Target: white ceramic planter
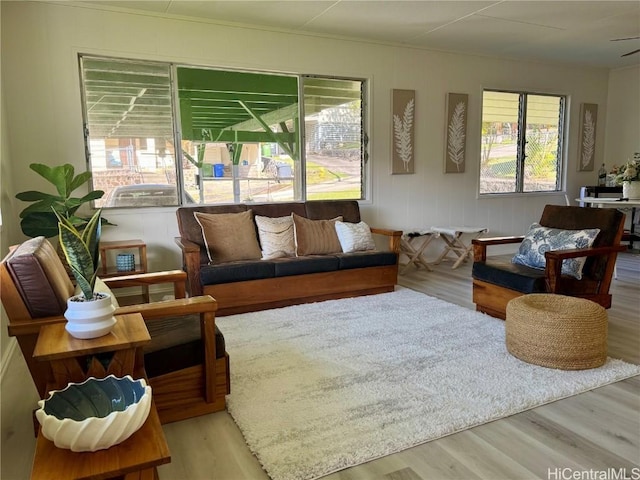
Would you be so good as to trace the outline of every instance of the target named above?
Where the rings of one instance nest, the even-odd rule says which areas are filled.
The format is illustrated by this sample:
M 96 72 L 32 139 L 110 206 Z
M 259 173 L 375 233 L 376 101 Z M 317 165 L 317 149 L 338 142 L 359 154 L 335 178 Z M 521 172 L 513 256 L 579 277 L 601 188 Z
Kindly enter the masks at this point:
M 623 188 L 623 198 L 634 199 L 640 199 L 640 181 L 624 181 L 622 186 Z
M 64 314 L 67 321 L 65 328 L 74 338 L 85 339 L 96 338 L 107 334 L 111 331 L 117 320 L 112 316 L 115 309 L 112 303 L 110 294 L 100 292 L 101 298 L 89 301 L 80 301 L 85 298 L 81 295 L 70 297 L 67 301 L 67 309 Z

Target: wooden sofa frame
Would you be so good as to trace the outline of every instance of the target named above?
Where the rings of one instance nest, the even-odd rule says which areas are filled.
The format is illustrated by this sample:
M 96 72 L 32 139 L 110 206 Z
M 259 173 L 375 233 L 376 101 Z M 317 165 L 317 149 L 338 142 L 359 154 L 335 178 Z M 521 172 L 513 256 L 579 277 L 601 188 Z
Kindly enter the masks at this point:
M 203 286 L 199 283 L 200 275 L 200 245 L 178 236 L 175 240 L 182 252 L 185 269 L 187 273 L 191 295 L 210 295 L 218 301 L 217 315 L 221 316 L 280 307 L 296 304 L 382 293 L 393 291 L 397 282 L 398 264 L 385 266 L 369 267 L 317 273 L 287 276 Z M 391 252 L 399 253 L 402 231 L 376 228 L 371 228 L 371 233 L 388 237 L 388 247 Z

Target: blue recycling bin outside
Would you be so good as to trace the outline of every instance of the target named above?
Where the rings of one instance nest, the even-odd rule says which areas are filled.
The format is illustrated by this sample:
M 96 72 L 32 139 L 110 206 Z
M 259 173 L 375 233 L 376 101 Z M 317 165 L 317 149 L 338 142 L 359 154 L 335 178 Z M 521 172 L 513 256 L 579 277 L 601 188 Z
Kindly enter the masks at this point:
M 215 164 L 213 165 L 214 169 L 214 177 L 223 177 L 224 175 L 224 164 L 220 163 L 221 164 Z

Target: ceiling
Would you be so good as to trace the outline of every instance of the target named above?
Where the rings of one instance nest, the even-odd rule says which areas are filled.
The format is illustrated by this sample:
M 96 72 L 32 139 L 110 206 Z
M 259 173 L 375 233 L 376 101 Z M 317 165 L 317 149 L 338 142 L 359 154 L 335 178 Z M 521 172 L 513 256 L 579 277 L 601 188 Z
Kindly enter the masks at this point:
M 522 0 L 482 1 L 396 1 L 376 0 L 369 1 L 337 0 L 260 1 L 120 0 L 93 0 L 89 3 L 94 6 L 132 9 L 150 12 L 156 15 L 204 19 L 210 22 L 258 27 L 282 31 L 404 45 L 427 49 L 539 61 L 609 68 L 615 68 L 640 64 L 640 53 L 624 57 L 620 56 L 640 48 L 640 38 L 617 42 L 611 39 L 640 36 L 640 1 L 526 1 Z

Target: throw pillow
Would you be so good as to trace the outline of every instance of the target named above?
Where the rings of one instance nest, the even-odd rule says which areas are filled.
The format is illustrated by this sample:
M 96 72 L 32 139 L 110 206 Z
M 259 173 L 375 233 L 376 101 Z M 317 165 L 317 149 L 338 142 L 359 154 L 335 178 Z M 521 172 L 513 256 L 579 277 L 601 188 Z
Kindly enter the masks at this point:
M 217 214 L 208 214 L 194 211 L 195 220 L 200 224 L 210 263 L 218 263 L 241 260 L 256 260 L 261 258 L 261 253 L 256 236 L 252 209 L 239 213 Z
M 291 216 L 279 217 L 268 217 L 255 215 L 255 221 L 257 226 L 260 243 L 262 250 L 262 259 L 270 259 L 284 257 L 291 257 L 295 256 L 295 246 L 293 220 Z
M 335 225 L 336 232 L 343 252 L 348 253 L 359 251 L 375 250 L 375 245 L 370 228 L 364 221 L 357 223 L 348 223 L 336 220 Z
M 546 265 L 545 252 L 553 250 L 560 250 L 584 248 L 591 247 L 600 230 L 596 229 L 576 230 L 566 230 L 549 228 L 533 223 L 520 246 L 518 253 L 513 258 L 511 262 L 535 268 L 544 269 Z M 577 279 L 581 279 L 583 266 L 586 261 L 586 256 L 563 260 L 562 274 L 569 275 Z
M 311 220 L 292 213 L 296 251 L 297 256 L 338 253 L 342 252 L 342 248 L 339 241 L 335 228 L 335 222 L 339 220 L 342 221 L 343 217 L 340 216 L 330 220 Z

